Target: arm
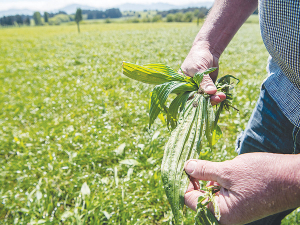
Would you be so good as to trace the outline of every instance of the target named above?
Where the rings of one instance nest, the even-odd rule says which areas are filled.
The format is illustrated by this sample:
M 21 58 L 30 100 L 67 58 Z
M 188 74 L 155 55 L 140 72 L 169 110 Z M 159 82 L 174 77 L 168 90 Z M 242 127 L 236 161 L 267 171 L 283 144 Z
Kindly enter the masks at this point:
M 227 224 L 244 224 L 276 213 L 295 208 L 300 206 L 300 155 L 287 155 L 268 153 L 249 153 L 238 156 L 232 160 L 218 163 L 200 160 L 190 160 L 185 165 L 185 169 L 189 175 L 198 180 L 204 180 L 216 182 L 222 187 L 216 197 L 219 205 L 221 215 L 220 224 L 224 225 Z M 185 197 L 185 204 L 195 211 L 198 198 L 202 193 L 191 185 L 190 185 Z
M 189 76 L 193 76 L 195 73 L 203 71 L 211 67 L 218 67 L 218 61 L 220 56 L 235 34 L 245 21 L 253 12 L 257 8 L 258 0 L 216 0 L 205 22 L 201 28 L 195 39 L 192 47 L 188 55 L 182 65 L 182 71 Z M 205 76 L 201 84 L 201 88 L 208 94 L 215 94 L 217 90 L 213 83 L 216 79 L 219 71 L 216 71 L 211 74 Z M 211 97 L 212 102 L 218 103 L 227 97 L 223 94 L 217 94 Z

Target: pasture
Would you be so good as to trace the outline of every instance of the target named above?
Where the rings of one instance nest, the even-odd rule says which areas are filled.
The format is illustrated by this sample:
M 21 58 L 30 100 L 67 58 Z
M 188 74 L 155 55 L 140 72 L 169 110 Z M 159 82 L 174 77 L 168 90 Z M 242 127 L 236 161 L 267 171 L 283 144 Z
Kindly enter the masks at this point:
M 36 27 L 4 28 L 0 29 L 0 162 L 0 222 L 7 224 L 169 224 L 171 216 L 170 208 L 164 193 L 160 176 L 160 167 L 163 154 L 163 147 L 169 135 L 164 119 L 157 120 L 154 126 L 148 131 L 148 121 L 149 95 L 153 86 L 134 81 L 122 75 L 122 61 L 143 64 L 161 62 L 178 70 L 188 52 L 199 29 L 195 23 L 191 23 L 103 24 L 81 24 L 81 34 L 77 33 L 76 25 L 69 25 Z M 220 75 L 233 74 L 241 81 L 234 91 L 235 98 L 232 104 L 241 111 L 226 113 L 222 116 L 219 124 L 223 132 L 223 137 L 211 152 L 206 148 L 202 155 L 203 159 L 221 161 L 235 157 L 235 139 L 245 127 L 257 100 L 261 83 L 266 77 L 265 67 L 268 55 L 261 39 L 257 20 L 254 16 L 242 27 L 220 59 Z M 285 219 L 285 224 L 298 224 L 297 212 Z M 192 224 L 194 213 L 186 208 L 186 224 Z

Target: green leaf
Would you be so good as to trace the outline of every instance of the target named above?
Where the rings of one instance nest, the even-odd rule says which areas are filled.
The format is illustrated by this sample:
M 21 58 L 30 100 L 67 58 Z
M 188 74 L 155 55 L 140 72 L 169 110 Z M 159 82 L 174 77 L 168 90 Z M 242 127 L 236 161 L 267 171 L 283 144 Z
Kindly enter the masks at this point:
M 222 136 L 222 132 L 219 126 L 217 124 L 214 128 L 212 135 L 212 145 L 215 145 L 217 142 Z
M 122 143 L 121 145 L 117 147 L 114 151 L 116 154 L 117 155 L 122 155 L 124 152 L 125 146 L 126 148 L 126 143 Z
M 161 64 L 150 64 L 145 66 L 141 66 L 126 62 L 123 62 L 122 67 L 123 65 L 123 74 L 135 80 L 150 84 L 156 84 L 156 85 L 171 81 L 175 81 L 190 82 L 189 78 L 183 75 L 176 73 L 170 68 Z
M 216 127 L 221 113 L 224 107 L 225 102 L 226 100 L 222 102 L 216 106 L 217 108 L 215 115 L 214 128 Z
M 212 150 L 212 134 L 214 126 L 215 117 L 213 109 L 213 107 L 211 106 L 209 98 L 206 98 L 206 105 L 205 122 L 205 135 L 209 144 L 209 145 Z
M 210 68 L 204 71 L 203 74 L 209 74 L 213 72 L 218 69 L 217 67 L 214 67 Z
M 191 93 L 192 92 L 185 92 L 180 94 L 172 101 L 168 110 L 167 117 L 167 126 L 169 127 L 171 126 L 172 131 L 176 127 L 178 119 L 178 112 L 180 112 L 183 110 L 187 100 L 189 97 Z
M 230 78 L 232 78 L 238 81 L 237 82 L 236 84 L 237 84 L 241 81 L 239 79 L 231 75 L 226 75 L 222 77 L 217 80 L 216 85 L 216 86 L 224 84 L 230 84 Z
M 118 163 L 132 166 L 136 165 L 139 165 L 140 163 L 134 159 L 125 159 L 123 160 L 122 160 Z
M 172 93 L 180 93 L 188 91 L 190 92 L 192 91 L 196 91 L 198 90 L 198 86 L 194 83 L 182 83 L 182 85 L 177 87 L 177 88 L 172 91 Z
M 213 199 L 210 199 L 204 204 L 201 203 L 208 197 L 207 195 L 203 195 L 198 198 L 197 211 L 195 217 L 195 225 L 217 225 L 219 224 L 217 220 L 207 207 L 207 204 Z
M 151 102 L 149 114 L 150 119 L 149 122 L 149 128 L 153 124 L 155 120 L 161 111 L 161 110 L 165 110 L 167 114 L 168 109 L 166 108 L 165 103 L 170 93 L 171 93 L 177 88 L 185 85 L 185 83 L 177 81 L 172 81 L 159 85 L 155 86 L 155 87 L 152 92 L 151 98 Z
M 198 88 L 203 78 L 204 74 L 205 73 L 196 73 L 193 78 L 194 82 L 197 84 Z
M 183 75 L 176 72 L 171 68 L 170 67 L 160 63 L 156 63 L 158 64 L 151 64 L 143 65 L 146 67 L 162 73 L 165 74 L 167 74 L 173 77 L 174 78 L 176 78 L 176 80 L 186 82 L 192 82 L 192 78 L 188 76 Z

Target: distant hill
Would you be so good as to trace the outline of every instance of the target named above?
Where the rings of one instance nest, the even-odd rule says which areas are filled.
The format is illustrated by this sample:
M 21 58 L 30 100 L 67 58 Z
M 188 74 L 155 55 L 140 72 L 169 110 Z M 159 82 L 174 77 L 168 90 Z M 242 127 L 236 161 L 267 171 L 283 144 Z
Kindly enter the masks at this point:
M 81 8 L 83 10 L 103 10 L 103 9 L 90 6 L 86 5 L 78 4 L 71 4 L 59 9 L 55 10 L 48 11 L 50 13 L 55 13 L 59 11 L 63 11 L 67 13 L 68 14 L 75 14 L 77 8 Z M 32 16 L 35 10 L 23 9 L 9 9 L 11 10 L 1 11 L 0 12 L 0 17 L 6 16 L 17 15 L 17 14 L 22 15 L 28 15 Z M 42 13 L 45 11 L 41 11 L 39 11 Z M 48 10 L 44 10 L 46 11 Z
M 181 5 L 174 5 L 166 3 L 161 3 L 143 4 L 137 4 L 127 3 L 120 5 L 116 5 L 115 7 L 120 9 L 122 11 L 135 11 L 152 10 L 156 10 L 163 11 L 173 9 L 179 9 L 191 7 L 204 7 L 209 8 L 213 5 L 213 1 L 209 1 L 205 2 L 193 3 Z
M 164 11 L 172 9 L 179 9 L 191 7 L 204 7 L 209 8 L 213 5 L 213 1 L 209 1 L 205 2 L 193 3 L 181 5 L 174 5 L 166 3 L 141 4 L 137 4 L 127 3 L 119 5 L 115 5 L 114 7 L 109 7 L 112 8 L 118 8 L 122 11 L 129 11 L 129 10 L 133 11 L 154 10 Z M 63 11 L 69 14 L 73 14 L 75 13 L 77 8 L 81 8 L 83 10 L 104 10 L 108 8 L 99 8 L 91 6 L 79 4 L 71 4 L 62 8 L 56 9 L 58 10 L 54 10 L 48 11 L 54 13 L 59 11 Z M 23 9 L 9 9 L 11 10 L 0 11 L 0 17 L 19 14 L 20 15 L 33 15 L 34 11 L 35 10 Z M 41 11 L 42 14 L 45 11 Z
M 9 9 L 11 10 L 0 11 L 0 17 L 7 16 L 18 15 L 16 14 L 23 15 L 33 15 L 34 11 L 27 9 Z
M 103 10 L 103 8 L 98 8 L 86 5 L 76 4 L 70 4 L 72 5 L 68 5 L 62 8 L 58 9 L 58 11 L 63 11 L 67 13 L 68 14 L 75 14 L 75 13 L 77 9 L 77 8 L 81 8 L 83 10 Z
M 114 6 L 117 7 L 122 11 L 135 11 L 152 10 L 168 10 L 173 8 L 175 6 L 167 3 L 162 3 L 144 4 L 139 4 L 129 3 L 125 3 L 125 4 Z

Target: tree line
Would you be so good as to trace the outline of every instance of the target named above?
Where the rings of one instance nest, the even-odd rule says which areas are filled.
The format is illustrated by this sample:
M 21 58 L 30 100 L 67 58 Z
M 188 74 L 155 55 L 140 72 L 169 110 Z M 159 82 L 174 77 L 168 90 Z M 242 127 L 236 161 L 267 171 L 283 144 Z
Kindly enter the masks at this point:
M 122 15 L 121 11 L 117 8 L 112 8 L 104 11 L 98 10 L 82 10 L 82 14 L 86 14 L 87 15 L 87 19 L 95 19 L 112 18 L 118 18 L 122 17 Z
M 56 13 L 51 13 L 45 12 L 42 16 L 40 12 L 36 12 L 31 16 L 27 15 L 23 15 L 5 16 L 1 18 L 0 19 L 0 25 L 2 26 L 25 25 L 30 25 L 31 18 L 35 21 L 35 25 L 42 25 L 43 23 L 48 23 L 50 18 L 52 18 L 58 15 L 68 15 L 65 11 L 60 11 Z M 122 17 L 122 15 L 121 11 L 117 8 L 112 8 L 104 11 L 98 10 L 82 10 L 82 14 L 86 14 L 87 15 L 87 19 L 93 19 L 114 18 L 118 18 Z M 69 17 L 71 21 L 72 21 L 72 17 Z M 43 17 L 44 21 L 42 21 Z
M 165 17 L 169 14 L 173 14 L 180 13 L 184 14 L 188 12 L 193 12 L 197 11 L 203 19 L 208 13 L 209 9 L 205 7 L 199 7 L 201 8 L 195 7 L 188 7 L 190 8 L 180 9 L 173 9 L 165 11 L 158 11 L 157 14 L 162 15 L 160 16 Z
M 5 16 L 1 18 L 0 19 L 0 25 L 3 26 L 22 25 L 30 25 L 30 19 L 33 17 L 22 15 L 16 15 L 14 16 Z

